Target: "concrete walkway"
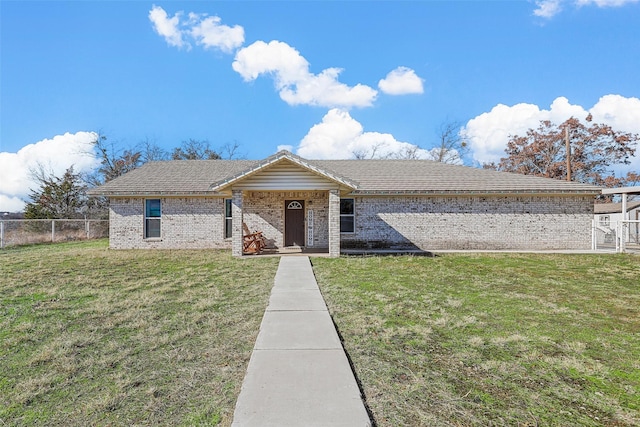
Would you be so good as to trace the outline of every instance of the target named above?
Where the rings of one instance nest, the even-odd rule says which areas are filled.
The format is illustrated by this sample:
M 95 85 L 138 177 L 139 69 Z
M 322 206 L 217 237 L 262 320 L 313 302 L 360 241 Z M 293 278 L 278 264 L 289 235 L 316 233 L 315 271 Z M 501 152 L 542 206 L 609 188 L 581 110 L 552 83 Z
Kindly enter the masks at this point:
M 267 426 L 370 426 L 371 422 L 366 411 L 354 376 L 314 276 L 309 258 L 305 256 L 288 257 L 283 256 L 280 261 L 269 303 L 265 313 L 236 406 L 232 427 Z

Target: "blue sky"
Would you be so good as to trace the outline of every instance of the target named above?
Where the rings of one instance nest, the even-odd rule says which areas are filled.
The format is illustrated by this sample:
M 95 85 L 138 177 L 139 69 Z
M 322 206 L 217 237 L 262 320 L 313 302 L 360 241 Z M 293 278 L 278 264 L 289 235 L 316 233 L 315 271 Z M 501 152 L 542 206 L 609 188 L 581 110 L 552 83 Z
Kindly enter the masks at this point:
M 443 122 L 460 121 L 472 148 L 467 165 L 500 159 L 509 134 L 522 133 L 545 118 L 560 122 L 573 115 L 582 118 L 591 112 L 596 120 L 630 132 L 640 132 L 640 2 L 632 0 L 456 1 L 217 1 L 204 2 L 86 1 L 1 1 L 0 8 L 0 211 L 19 209 L 29 190 L 28 169 L 39 161 L 59 173 L 72 164 L 82 171 L 95 167 L 95 160 L 84 148 L 95 132 L 100 132 L 123 148 L 132 147 L 147 139 L 168 150 L 191 138 L 209 140 L 214 148 L 237 141 L 247 158 L 261 159 L 284 147 L 308 158 L 342 158 L 377 147 L 388 152 L 418 145 L 425 157 L 436 142 L 438 128 Z M 640 169 L 637 157 L 631 167 Z

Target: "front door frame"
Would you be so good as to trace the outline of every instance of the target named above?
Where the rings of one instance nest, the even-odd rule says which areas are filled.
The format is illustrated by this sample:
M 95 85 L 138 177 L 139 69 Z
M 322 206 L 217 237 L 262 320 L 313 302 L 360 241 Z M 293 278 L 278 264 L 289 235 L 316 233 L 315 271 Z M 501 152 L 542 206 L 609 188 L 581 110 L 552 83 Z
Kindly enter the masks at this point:
M 284 247 L 294 246 L 305 247 L 306 245 L 306 235 L 305 222 L 306 216 L 305 201 L 300 199 L 286 199 L 284 202 L 284 215 L 285 219 L 284 224 Z M 290 208 L 294 206 L 301 206 L 298 208 Z

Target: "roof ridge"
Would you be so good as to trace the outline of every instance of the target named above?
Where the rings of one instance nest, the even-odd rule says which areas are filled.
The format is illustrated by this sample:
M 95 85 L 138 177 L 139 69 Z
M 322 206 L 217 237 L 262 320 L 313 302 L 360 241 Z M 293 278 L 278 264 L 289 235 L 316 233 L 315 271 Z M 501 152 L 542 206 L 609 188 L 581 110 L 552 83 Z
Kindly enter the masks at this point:
M 333 159 L 307 160 L 284 149 L 262 160 L 232 159 L 217 159 L 196 161 L 186 160 L 168 160 L 148 163 L 91 191 L 92 194 L 130 195 L 139 194 L 190 194 L 197 192 L 204 194 L 215 194 L 219 191 L 225 191 L 240 180 L 257 173 L 275 163 L 286 161 L 306 171 L 337 183 L 345 190 L 349 189 L 354 194 L 530 194 L 600 194 L 600 188 L 594 185 L 471 167 L 463 165 L 455 165 L 422 159 Z

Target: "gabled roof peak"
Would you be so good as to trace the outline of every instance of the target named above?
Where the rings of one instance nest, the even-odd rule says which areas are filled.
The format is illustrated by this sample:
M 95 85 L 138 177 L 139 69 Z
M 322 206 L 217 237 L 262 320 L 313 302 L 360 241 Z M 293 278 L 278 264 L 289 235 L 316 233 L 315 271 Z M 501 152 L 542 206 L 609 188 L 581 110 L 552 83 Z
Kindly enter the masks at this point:
M 311 172 L 338 183 L 342 186 L 347 187 L 352 190 L 358 189 L 358 184 L 354 181 L 349 179 L 317 164 L 313 161 L 308 160 L 294 154 L 286 150 L 281 150 L 239 173 L 223 180 L 213 183 L 210 187 L 210 191 L 220 191 L 248 177 L 266 169 L 275 164 L 284 161 L 289 161 Z

